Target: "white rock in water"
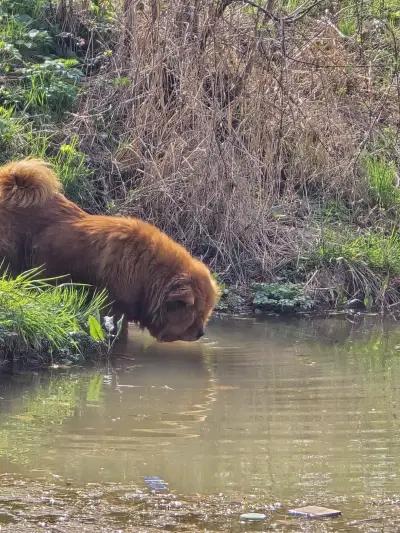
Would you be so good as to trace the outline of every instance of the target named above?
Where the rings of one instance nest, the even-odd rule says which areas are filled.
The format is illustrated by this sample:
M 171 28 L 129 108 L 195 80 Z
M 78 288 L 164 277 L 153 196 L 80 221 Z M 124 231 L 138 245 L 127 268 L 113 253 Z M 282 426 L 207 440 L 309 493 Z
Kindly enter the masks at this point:
M 307 506 L 305 507 L 289 510 L 289 514 L 311 518 L 319 518 L 336 517 L 341 515 L 341 511 L 336 510 L 318 506 Z
M 245 513 L 241 515 L 240 516 L 240 520 L 246 521 L 244 520 L 251 521 L 260 521 L 266 519 L 266 515 L 261 513 Z

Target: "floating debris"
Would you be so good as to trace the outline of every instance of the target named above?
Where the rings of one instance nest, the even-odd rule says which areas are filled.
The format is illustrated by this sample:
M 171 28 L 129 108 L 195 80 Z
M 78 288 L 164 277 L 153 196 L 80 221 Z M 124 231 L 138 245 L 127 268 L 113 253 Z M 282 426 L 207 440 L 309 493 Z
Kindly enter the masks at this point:
M 266 515 L 262 513 L 245 513 L 241 515 L 240 516 L 240 520 L 243 521 L 259 521 L 264 520 L 266 519 Z
M 168 491 L 168 483 L 167 483 L 159 477 L 157 476 L 147 476 L 149 477 L 144 477 L 144 480 L 146 484 L 149 488 L 150 490 L 158 492 L 164 491 Z
M 341 515 L 341 511 L 319 506 L 305 506 L 305 507 L 289 510 L 289 514 L 299 516 L 303 516 L 309 518 L 319 518 L 336 517 Z

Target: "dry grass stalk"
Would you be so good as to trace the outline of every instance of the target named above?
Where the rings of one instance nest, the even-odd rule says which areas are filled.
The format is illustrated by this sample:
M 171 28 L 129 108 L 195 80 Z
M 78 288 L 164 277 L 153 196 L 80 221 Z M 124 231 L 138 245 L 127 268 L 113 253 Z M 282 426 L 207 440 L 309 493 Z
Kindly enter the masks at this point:
M 150 220 L 205 259 L 228 279 L 243 280 L 269 277 L 297 257 L 313 239 L 313 232 L 306 231 L 312 198 L 341 197 L 351 202 L 363 195 L 363 185 L 357 174 L 355 163 L 366 140 L 372 134 L 377 123 L 395 123 L 398 112 L 395 102 L 395 79 L 381 90 L 382 65 L 361 52 L 357 44 L 345 37 L 316 10 L 311 25 L 306 18 L 284 27 L 240 3 L 226 1 L 215 5 L 205 0 L 176 0 L 166 3 L 153 0 L 149 3 L 125 1 L 120 17 L 119 42 L 112 57 L 99 73 L 88 80 L 89 86 L 73 125 L 79 133 L 88 152 L 92 154 L 106 201 L 113 201 L 118 210 Z

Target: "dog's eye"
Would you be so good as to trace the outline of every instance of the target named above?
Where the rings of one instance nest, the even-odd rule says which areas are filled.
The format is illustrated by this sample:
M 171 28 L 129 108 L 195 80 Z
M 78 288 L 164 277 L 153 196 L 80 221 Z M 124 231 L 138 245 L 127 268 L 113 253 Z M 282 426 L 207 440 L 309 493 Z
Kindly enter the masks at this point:
M 175 300 L 167 302 L 167 310 L 170 311 L 175 311 L 180 310 L 186 307 L 187 305 L 187 303 L 185 301 L 181 300 Z

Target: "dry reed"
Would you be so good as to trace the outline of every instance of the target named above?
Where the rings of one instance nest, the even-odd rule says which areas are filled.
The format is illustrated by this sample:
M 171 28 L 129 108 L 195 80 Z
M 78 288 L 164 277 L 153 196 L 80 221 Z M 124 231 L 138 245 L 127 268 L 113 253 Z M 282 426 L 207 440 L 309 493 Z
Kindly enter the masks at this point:
M 311 224 L 313 205 L 328 198 L 339 198 L 351 205 L 363 197 L 365 186 L 357 168 L 360 155 L 378 127 L 394 125 L 399 119 L 396 76 L 382 60 L 374 43 L 362 48 L 356 38 L 343 36 L 336 24 L 338 13 L 324 11 L 325 3 L 316 1 L 308 13 L 298 11 L 294 22 L 277 10 L 275 17 L 244 2 L 226 1 L 212 3 L 206 0 L 126 1 L 118 14 L 115 48 L 96 74 L 92 74 L 72 126 L 78 132 L 85 150 L 91 157 L 102 194 L 101 201 L 119 212 L 139 216 L 153 222 L 204 259 L 228 280 L 269 279 L 307 250 L 316 237 Z

